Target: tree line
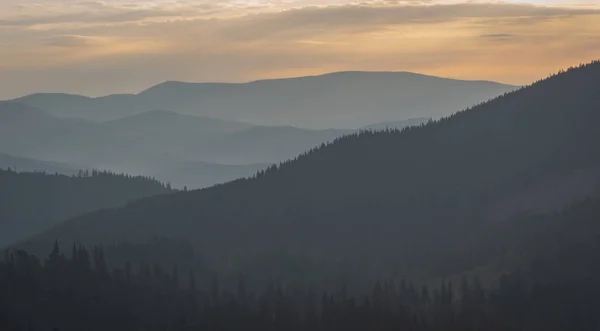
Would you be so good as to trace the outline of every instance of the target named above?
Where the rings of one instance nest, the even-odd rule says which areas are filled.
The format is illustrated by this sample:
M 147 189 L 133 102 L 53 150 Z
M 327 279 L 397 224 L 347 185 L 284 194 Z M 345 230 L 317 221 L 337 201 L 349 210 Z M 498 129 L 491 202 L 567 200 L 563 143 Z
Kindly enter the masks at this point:
M 86 245 L 138 240 L 160 235 L 187 239 L 197 251 L 202 251 L 214 269 L 225 270 L 266 262 L 266 256 L 281 252 L 317 263 L 332 264 L 342 260 L 366 266 L 352 273 L 364 275 L 370 285 L 383 273 L 412 278 L 441 276 L 478 268 L 485 268 L 503 256 L 502 247 L 490 247 L 487 252 L 481 250 L 481 243 L 465 246 L 476 238 L 493 237 L 495 227 L 509 221 L 512 216 L 524 210 L 539 213 L 553 212 L 587 196 L 598 195 L 591 184 L 599 182 L 600 156 L 599 104 L 600 62 L 593 62 L 466 110 L 450 117 L 407 129 L 378 132 L 365 131 L 338 139 L 281 164 L 260 172 L 253 177 L 202 190 L 147 199 L 109 213 L 93 213 L 63 224 L 34 238 L 47 247 L 57 238 L 62 242 L 80 242 Z M 281 265 L 272 263 L 273 270 Z
M 502 276 L 493 286 L 485 286 L 476 278 L 463 277 L 460 281 L 441 281 L 438 286 L 416 285 L 409 281 L 378 281 L 369 293 L 353 294 L 342 283 L 336 291 L 323 292 L 298 284 L 272 283 L 260 291 L 249 289 L 241 275 L 235 288 L 223 288 L 216 276 L 208 283 L 198 283 L 192 270 L 180 270 L 175 264 L 169 271 L 156 264 L 142 263 L 135 267 L 127 262 L 122 266 L 111 270 L 106 262 L 104 250 L 96 246 L 90 250 L 74 244 L 70 253 L 63 253 L 56 243 L 49 256 L 42 261 L 22 250 L 8 250 L 0 264 L 0 327 L 2 331 L 74 330 L 170 330 L 218 330 L 323 331 L 344 330 L 367 331 L 431 331 L 509 331 L 597 330 L 600 325 L 600 286 L 598 274 L 573 279 L 565 277 L 537 282 L 528 272 L 516 271 Z
M 17 172 L 11 169 L 5 170 L 0 170 L 0 248 L 6 245 L 16 243 L 50 228 L 60 222 L 82 214 L 108 208 L 113 208 L 124 205 L 132 201 L 155 195 L 165 194 L 173 192 L 170 186 L 148 177 L 126 175 L 96 170 L 82 170 L 72 176 L 57 174 L 49 174 L 42 172 Z

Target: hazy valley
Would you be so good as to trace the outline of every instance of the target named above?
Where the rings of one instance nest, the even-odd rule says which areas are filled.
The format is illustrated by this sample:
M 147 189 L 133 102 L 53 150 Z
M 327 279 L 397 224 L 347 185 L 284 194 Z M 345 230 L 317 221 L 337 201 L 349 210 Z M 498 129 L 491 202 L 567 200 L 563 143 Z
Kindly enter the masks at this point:
M 66 330 L 78 330 L 90 318 L 96 322 L 89 330 L 158 330 L 157 325 L 170 330 L 239 330 L 247 326 L 275 330 L 521 330 L 562 330 L 566 327 L 593 331 L 600 323 L 593 310 L 600 305 L 594 298 L 578 309 L 585 296 L 598 294 L 600 218 L 600 132 L 596 127 L 600 120 L 600 61 L 567 70 L 520 89 L 486 82 L 461 82 L 403 73 L 395 74 L 339 73 L 325 76 L 240 84 L 163 84 L 137 95 L 90 98 L 61 95 L 34 95 L 0 104 L 0 169 L 0 192 L 0 245 L 9 246 L 0 268 L 0 289 L 9 294 L 0 303 L 0 326 L 11 330 L 28 318 L 37 326 L 59 325 Z M 79 312 L 76 318 L 67 316 L 63 311 Z M 308 119 L 324 118 L 317 126 Z M 58 310 L 47 308 L 53 299 Z
M 348 72 L 313 77 L 255 82 L 244 84 L 194 84 L 171 82 L 156 86 L 136 95 L 119 95 L 96 98 L 58 94 L 36 94 L 0 103 L 0 152 L 8 155 L 64 164 L 69 168 L 99 169 L 154 177 L 164 182 L 172 182 L 175 187 L 201 188 L 251 175 L 268 165 L 285 161 L 321 144 L 360 130 L 400 129 L 410 125 L 418 125 L 515 89 L 516 87 L 488 82 L 460 81 L 407 73 L 388 73 Z M 319 117 L 319 125 L 311 125 L 307 119 Z M 311 127 L 334 127 L 342 129 L 311 129 Z M 191 169 L 190 164 L 197 164 L 196 169 Z
M 600 331 L 600 0 L 378 0 L 360 1 L 348 0 L 0 0 L 0 331 Z

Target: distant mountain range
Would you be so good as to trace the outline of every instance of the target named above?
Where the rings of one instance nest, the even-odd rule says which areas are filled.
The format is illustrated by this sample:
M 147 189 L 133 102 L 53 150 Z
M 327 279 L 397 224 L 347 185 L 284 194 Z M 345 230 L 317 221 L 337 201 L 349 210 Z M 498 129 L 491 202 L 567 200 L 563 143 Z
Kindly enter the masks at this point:
M 271 166 L 254 177 L 202 190 L 145 199 L 122 208 L 85 215 L 70 220 L 27 241 L 23 246 L 48 247 L 54 240 L 92 244 L 120 242 L 142 242 L 156 235 L 184 239 L 195 246 L 207 263 L 220 270 L 267 270 L 270 260 L 284 256 L 292 275 L 295 267 L 305 269 L 319 264 L 335 266 L 356 278 L 371 275 L 443 277 L 479 270 L 499 270 L 511 263 L 520 263 L 519 255 L 506 256 L 510 241 L 488 241 L 505 221 L 530 213 L 555 212 L 575 202 L 600 193 L 600 113 L 599 109 L 600 61 L 568 71 L 443 119 L 401 131 L 353 133 L 277 166 Z M 272 275 L 281 276 L 282 263 L 273 266 Z M 248 137 L 248 130 L 235 133 Z M 598 238 L 599 233 L 591 233 L 590 238 Z
M 282 162 L 339 137 L 361 130 L 382 130 L 420 124 L 432 117 L 440 117 L 515 89 L 517 87 L 484 81 L 462 81 L 402 72 L 339 72 L 320 76 L 258 81 L 238 84 L 169 82 L 155 86 L 136 95 L 113 95 L 97 98 L 63 94 L 34 94 L 11 101 L 0 102 L 0 152 L 17 157 L 50 161 L 85 169 L 108 169 L 113 171 L 154 176 L 180 187 L 199 188 L 246 176 L 265 165 Z
M 166 82 L 135 95 L 113 95 L 97 98 L 63 94 L 36 94 L 23 97 L 13 101 L 43 109 L 56 116 L 79 118 L 94 121 L 106 121 L 146 112 L 156 109 L 163 109 L 183 114 L 190 114 L 270 126 L 291 126 L 318 129 L 336 128 L 355 129 L 374 123 L 403 120 L 419 117 L 436 118 L 449 115 L 462 109 L 511 91 L 517 87 L 486 81 L 463 81 L 403 72 L 340 72 L 320 76 L 267 80 L 239 84 L 221 83 L 198 83 Z
M 45 172 L 51 174 L 76 175 L 81 170 L 85 169 L 82 167 L 75 167 L 71 165 L 54 162 L 42 161 L 33 159 L 17 157 L 5 154 L 0 154 L 0 169 L 6 170 L 10 169 L 19 172 Z
M 175 113 L 169 111 L 155 110 L 110 121 L 98 123 L 79 119 L 59 117 L 34 107 L 14 102 L 0 102 L 0 152 L 18 157 L 56 162 L 73 169 L 108 169 L 113 171 L 154 176 L 179 187 L 200 188 L 250 175 L 267 165 L 284 161 L 321 144 L 356 131 L 352 130 L 313 130 L 290 127 L 277 127 L 255 126 L 245 123 Z M 412 119 L 405 121 L 383 124 L 378 126 L 403 128 L 408 125 L 422 123 L 426 119 Z M 54 172 L 50 166 L 45 169 Z M 195 164 L 197 169 L 190 168 Z

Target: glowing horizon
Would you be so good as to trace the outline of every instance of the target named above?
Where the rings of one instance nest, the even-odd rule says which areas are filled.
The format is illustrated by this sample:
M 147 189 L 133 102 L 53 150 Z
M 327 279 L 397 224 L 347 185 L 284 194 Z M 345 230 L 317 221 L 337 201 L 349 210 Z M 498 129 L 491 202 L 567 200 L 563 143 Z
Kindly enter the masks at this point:
M 237 82 L 321 74 L 338 71 L 407 71 L 458 79 L 489 80 L 522 86 L 568 66 L 600 58 L 600 5 L 594 1 L 548 0 L 511 1 L 387 0 L 358 2 L 343 0 L 321 1 L 312 0 L 246 1 L 161 0 L 147 1 L 139 0 L 76 1 L 24 0 L 16 4 L 0 4 L 0 100 L 37 92 L 61 92 L 97 96 L 115 93 L 134 93 L 164 81 L 172 80 L 196 82 L 211 81 Z

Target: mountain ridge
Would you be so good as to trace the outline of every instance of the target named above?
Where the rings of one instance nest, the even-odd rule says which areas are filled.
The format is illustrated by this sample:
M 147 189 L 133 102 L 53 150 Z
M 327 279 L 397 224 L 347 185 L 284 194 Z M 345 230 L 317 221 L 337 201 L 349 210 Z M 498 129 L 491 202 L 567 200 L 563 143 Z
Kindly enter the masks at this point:
M 596 128 L 600 115 L 596 106 L 600 99 L 595 88 L 600 82 L 600 62 L 593 62 L 473 107 L 446 118 L 400 131 L 364 132 L 348 135 L 282 164 L 259 172 L 253 179 L 239 180 L 207 189 L 140 201 L 125 208 L 78 217 L 30 240 L 30 243 L 59 240 L 93 243 L 142 240 L 157 233 L 170 237 L 186 237 L 219 267 L 249 263 L 261 255 L 281 251 L 323 261 L 369 261 L 369 267 L 361 271 L 380 270 L 428 274 L 449 257 L 445 254 L 464 244 L 465 239 L 484 231 L 495 215 L 489 213 L 489 206 L 532 185 L 541 185 L 562 176 L 569 176 L 583 168 L 599 171 L 600 159 L 597 153 L 600 132 Z M 559 200 L 563 206 L 579 198 L 570 194 Z M 587 187 L 576 187 L 577 193 L 586 194 Z M 525 206 L 532 206 L 526 199 Z
M 298 80 L 305 80 L 317 78 L 324 78 L 340 76 L 355 75 L 397 75 L 401 75 L 421 77 L 432 78 L 444 80 L 479 83 L 503 86 L 511 86 L 517 88 L 522 86 L 503 83 L 489 80 L 475 79 L 463 79 L 444 77 L 405 71 L 369 71 L 352 70 L 348 71 L 339 71 L 320 74 L 293 77 L 273 78 L 261 79 L 238 82 L 218 82 L 212 81 L 200 82 L 196 82 L 173 80 L 168 80 L 154 85 L 137 93 L 129 94 L 127 95 L 141 95 L 152 90 L 153 89 L 171 85 L 206 85 L 221 86 L 232 85 L 230 86 L 253 84 L 267 83 Z
M 415 117 L 437 117 L 445 116 L 474 104 L 516 89 L 516 86 L 484 81 L 467 81 L 401 72 L 341 72 L 317 76 L 264 80 L 242 83 L 205 83 L 165 82 L 149 88 L 137 94 L 119 95 L 91 98 L 63 95 L 36 94 L 22 97 L 14 100 L 44 109 L 58 116 L 78 117 L 101 122 L 136 114 L 155 109 L 162 109 L 184 114 L 190 114 L 267 126 L 291 126 L 314 129 L 355 129 L 378 122 L 404 120 Z
M 106 122 L 99 123 L 70 118 L 58 117 L 27 105 L 15 103 L 0 103 L 1 132 L 0 151 L 17 156 L 77 165 L 81 168 L 96 169 L 107 169 L 112 171 L 157 176 L 163 181 L 177 183 L 178 187 L 201 188 L 193 183 L 205 183 L 209 185 L 252 175 L 248 170 L 260 170 L 255 164 L 272 164 L 292 158 L 298 154 L 325 142 L 354 131 L 330 129 L 324 130 L 307 129 L 289 126 L 268 127 L 193 115 L 187 115 L 165 110 L 153 110 Z M 208 173 L 204 175 L 187 168 L 185 172 L 191 175 L 186 185 L 184 174 L 175 172 L 184 162 L 204 162 L 212 164 L 224 164 L 222 171 L 215 171 L 214 167 L 200 166 L 216 176 L 218 180 L 210 180 Z M 415 119 L 404 122 L 396 122 L 389 125 L 400 126 L 415 124 Z M 236 175 L 234 168 L 225 165 L 234 165 L 241 171 Z M 10 111 L 14 108 L 28 111 Z M 174 178 L 163 177 L 168 173 Z
M 120 175 L 102 171 L 80 171 L 75 175 L 51 174 L 40 172 L 17 172 L 13 170 L 0 170 L 0 247 L 17 242 L 34 234 L 52 227 L 61 221 L 87 212 L 124 205 L 130 201 L 153 195 L 172 193 L 172 189 L 153 179 L 147 177 Z

